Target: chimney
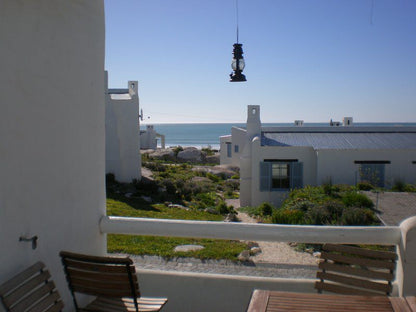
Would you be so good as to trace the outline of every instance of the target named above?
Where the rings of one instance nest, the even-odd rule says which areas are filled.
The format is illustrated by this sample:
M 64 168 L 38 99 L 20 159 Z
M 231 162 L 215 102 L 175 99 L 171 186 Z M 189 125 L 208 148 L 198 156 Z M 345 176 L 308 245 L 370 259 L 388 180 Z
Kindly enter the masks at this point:
M 258 105 L 248 105 L 247 120 L 247 126 L 246 124 L 247 130 L 247 134 L 250 138 L 251 139 L 256 136 L 261 134 L 261 130 L 260 111 L 260 106 Z

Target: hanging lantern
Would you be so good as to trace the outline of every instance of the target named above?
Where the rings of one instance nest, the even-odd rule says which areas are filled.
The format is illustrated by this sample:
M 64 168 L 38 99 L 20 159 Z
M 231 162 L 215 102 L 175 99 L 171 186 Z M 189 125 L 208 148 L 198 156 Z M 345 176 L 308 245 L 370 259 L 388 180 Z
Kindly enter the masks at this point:
M 233 57 L 231 65 L 233 71 L 234 72 L 230 74 L 230 82 L 241 82 L 246 81 L 246 78 L 244 74 L 242 74 L 243 71 L 245 66 L 245 62 L 243 56 L 242 44 L 238 43 L 236 43 L 232 46 L 234 47 L 233 52 Z

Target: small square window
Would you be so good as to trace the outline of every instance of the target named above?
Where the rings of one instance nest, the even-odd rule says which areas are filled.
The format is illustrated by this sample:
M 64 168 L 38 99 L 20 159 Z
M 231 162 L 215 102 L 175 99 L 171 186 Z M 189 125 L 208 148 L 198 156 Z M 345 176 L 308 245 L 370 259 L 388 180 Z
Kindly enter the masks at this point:
M 232 147 L 230 142 L 228 142 L 226 143 L 227 147 L 227 157 L 232 157 Z
M 237 153 L 239 152 L 239 145 L 235 145 L 234 148 L 234 152 Z

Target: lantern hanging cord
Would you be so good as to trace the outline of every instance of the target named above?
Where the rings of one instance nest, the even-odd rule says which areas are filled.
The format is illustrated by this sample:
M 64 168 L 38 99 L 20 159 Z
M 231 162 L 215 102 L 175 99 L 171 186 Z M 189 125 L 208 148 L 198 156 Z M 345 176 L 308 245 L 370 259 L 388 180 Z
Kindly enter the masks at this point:
M 239 43 L 239 28 L 238 23 L 239 25 L 238 10 L 238 0 L 236 0 L 236 31 L 237 39 L 237 43 Z

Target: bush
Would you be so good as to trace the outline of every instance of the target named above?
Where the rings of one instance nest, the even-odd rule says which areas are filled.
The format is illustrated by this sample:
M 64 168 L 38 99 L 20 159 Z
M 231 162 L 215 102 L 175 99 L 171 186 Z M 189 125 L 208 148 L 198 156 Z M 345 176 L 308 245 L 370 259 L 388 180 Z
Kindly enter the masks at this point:
M 266 216 L 271 216 L 273 212 L 273 206 L 266 202 L 263 202 L 259 207 L 259 209 L 261 213 L 261 215 Z
M 354 192 L 348 192 L 343 196 L 342 201 L 347 207 L 356 207 L 369 208 L 373 208 L 374 206 L 373 202 L 366 195 Z
M 227 204 L 223 201 L 222 201 L 216 206 L 216 210 L 222 215 L 234 212 L 234 210 L 232 206 L 227 206 Z
M 373 211 L 369 209 L 365 209 L 353 207 L 349 207 L 349 208 L 344 209 L 341 219 L 342 225 L 369 225 L 373 224 L 378 223 L 378 220 L 375 215 Z
M 406 186 L 406 184 L 401 180 L 395 180 L 392 188 L 392 191 L 401 192 L 405 192 Z
M 358 191 L 359 190 L 366 191 L 373 190 L 374 188 L 374 186 L 368 182 L 361 182 L 357 184 Z
M 305 214 L 305 223 L 313 225 L 326 225 L 331 224 L 332 220 L 331 215 L 328 211 L 325 206 L 315 206 L 308 209 L 308 210 Z
M 304 212 L 297 210 L 282 209 L 278 209 L 273 212 L 272 218 L 272 222 L 278 224 L 303 224 Z

